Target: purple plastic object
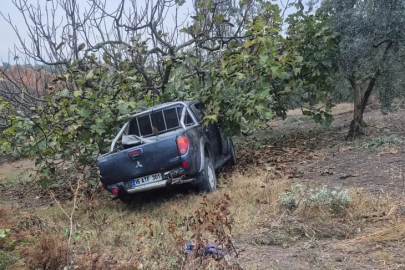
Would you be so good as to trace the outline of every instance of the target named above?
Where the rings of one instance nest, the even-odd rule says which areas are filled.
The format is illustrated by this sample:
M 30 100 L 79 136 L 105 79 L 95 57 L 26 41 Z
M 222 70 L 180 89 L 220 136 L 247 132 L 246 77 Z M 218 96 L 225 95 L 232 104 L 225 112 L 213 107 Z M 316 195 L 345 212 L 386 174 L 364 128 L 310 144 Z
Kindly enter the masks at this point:
M 205 255 L 218 255 L 223 253 L 223 251 L 220 247 L 219 249 L 216 244 L 212 243 L 208 243 L 207 247 L 205 248 L 200 248 L 200 250 L 199 251 Z M 189 242 L 187 242 L 185 246 L 186 246 L 186 248 L 188 255 L 193 255 L 194 253 L 194 245 L 193 245 Z

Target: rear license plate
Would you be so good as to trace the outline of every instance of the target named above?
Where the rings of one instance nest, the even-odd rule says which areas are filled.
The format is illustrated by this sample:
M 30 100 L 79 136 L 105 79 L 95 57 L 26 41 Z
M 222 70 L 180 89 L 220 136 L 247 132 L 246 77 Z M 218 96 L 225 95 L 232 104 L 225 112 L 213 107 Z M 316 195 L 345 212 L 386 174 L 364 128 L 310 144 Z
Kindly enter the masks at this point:
M 162 176 L 161 173 L 156 173 L 158 174 L 154 174 L 150 175 L 135 179 L 132 180 L 132 187 L 138 186 L 154 182 L 162 180 Z

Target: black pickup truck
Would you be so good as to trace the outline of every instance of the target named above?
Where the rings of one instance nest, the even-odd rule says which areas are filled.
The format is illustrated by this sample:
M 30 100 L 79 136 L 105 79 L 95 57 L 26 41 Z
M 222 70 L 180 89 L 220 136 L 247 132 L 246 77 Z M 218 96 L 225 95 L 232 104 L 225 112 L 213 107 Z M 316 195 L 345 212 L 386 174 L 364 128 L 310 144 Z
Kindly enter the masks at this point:
M 100 173 L 100 180 L 104 188 L 125 202 L 132 200 L 133 194 L 149 190 L 187 183 L 195 184 L 201 192 L 210 192 L 216 189 L 217 181 L 214 171 L 226 163 L 236 165 L 236 160 L 234 146 L 231 138 L 225 138 L 216 124 L 211 124 L 204 127 L 201 122 L 203 115 L 203 104 L 195 101 L 187 101 L 185 102 L 171 102 L 152 107 L 140 113 L 133 115 L 122 128 L 113 141 L 108 153 L 98 158 L 98 165 Z

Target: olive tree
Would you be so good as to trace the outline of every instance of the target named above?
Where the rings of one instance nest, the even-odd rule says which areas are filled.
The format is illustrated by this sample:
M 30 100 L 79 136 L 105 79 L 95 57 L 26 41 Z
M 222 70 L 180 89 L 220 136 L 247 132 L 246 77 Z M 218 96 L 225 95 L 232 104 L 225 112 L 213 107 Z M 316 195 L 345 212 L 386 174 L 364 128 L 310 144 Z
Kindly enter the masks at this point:
M 363 133 L 365 124 L 363 118 L 363 114 L 370 96 L 377 84 L 380 86 L 380 92 L 393 95 L 397 93 L 390 82 L 393 77 L 401 76 L 401 69 L 393 69 L 392 67 L 395 61 L 404 56 L 405 34 L 403 30 L 405 27 L 405 1 L 399 0 L 325 0 L 322 7 L 330 15 L 331 25 L 335 31 L 339 33 L 339 48 L 336 55 L 338 62 L 340 73 L 350 84 L 353 92 L 354 106 L 354 113 L 347 138 L 352 138 Z

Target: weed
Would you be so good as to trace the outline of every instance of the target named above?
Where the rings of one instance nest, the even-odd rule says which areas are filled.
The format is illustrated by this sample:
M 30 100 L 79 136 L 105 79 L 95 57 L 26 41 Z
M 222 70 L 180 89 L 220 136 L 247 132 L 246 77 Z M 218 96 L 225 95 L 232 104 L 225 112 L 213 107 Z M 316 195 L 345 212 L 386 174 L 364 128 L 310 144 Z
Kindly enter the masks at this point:
M 287 208 L 291 210 L 297 207 L 299 201 L 302 196 L 304 196 L 304 190 L 302 185 L 298 184 L 291 186 L 291 189 L 279 195 L 278 200 L 280 206 L 283 207 Z
M 14 269 L 13 265 L 18 262 L 18 258 L 0 250 L 0 270 L 9 270 Z
M 0 229 L 0 239 L 4 239 L 10 235 L 10 229 Z
M 0 229 L 0 249 L 5 250 L 14 250 L 16 245 L 16 244 L 15 240 L 11 239 L 11 230 L 9 229 Z
M 376 137 L 369 140 L 361 143 L 360 147 L 367 149 L 379 149 L 386 148 L 393 145 L 397 145 L 403 142 L 402 138 L 396 135 L 381 135 L 383 136 Z

